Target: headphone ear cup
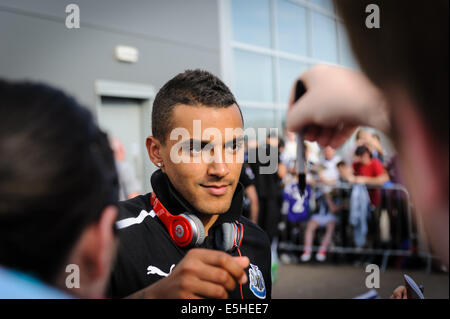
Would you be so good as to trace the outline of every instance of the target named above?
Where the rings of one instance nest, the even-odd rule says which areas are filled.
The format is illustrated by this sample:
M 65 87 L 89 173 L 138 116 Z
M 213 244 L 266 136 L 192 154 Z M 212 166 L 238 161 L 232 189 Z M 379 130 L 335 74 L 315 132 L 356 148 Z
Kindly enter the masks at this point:
M 182 216 L 186 218 L 189 222 L 190 223 L 193 234 L 192 241 L 193 246 L 197 246 L 202 245 L 205 239 L 205 230 L 203 224 L 199 218 L 195 215 L 186 213 L 184 214 L 180 214 L 180 216 Z
M 217 248 L 225 252 L 230 251 L 234 248 L 235 244 L 236 231 L 235 227 L 233 223 L 225 223 L 223 224 L 222 224 L 221 228 L 216 231 L 215 238 Z

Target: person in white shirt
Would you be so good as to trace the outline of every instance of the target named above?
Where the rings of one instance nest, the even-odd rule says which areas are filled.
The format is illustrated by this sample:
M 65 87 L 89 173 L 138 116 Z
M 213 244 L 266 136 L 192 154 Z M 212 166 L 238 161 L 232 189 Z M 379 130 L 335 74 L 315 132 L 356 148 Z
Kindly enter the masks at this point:
M 326 227 L 326 232 L 322 240 L 319 250 L 316 255 L 316 259 L 321 262 L 325 261 L 327 249 L 331 241 L 333 235 L 337 220 L 335 215 L 338 210 L 338 208 L 333 202 L 329 193 L 331 192 L 333 186 L 337 181 L 339 177 L 339 172 L 337 168 L 337 164 L 341 159 L 335 154 L 335 150 L 330 146 L 326 146 L 323 150 L 323 157 L 319 163 L 318 172 L 318 182 L 320 186 L 316 195 L 319 208 L 319 212 L 311 217 L 307 224 L 304 239 L 304 250 L 300 260 L 307 263 L 311 258 L 311 253 L 315 232 L 318 227 Z

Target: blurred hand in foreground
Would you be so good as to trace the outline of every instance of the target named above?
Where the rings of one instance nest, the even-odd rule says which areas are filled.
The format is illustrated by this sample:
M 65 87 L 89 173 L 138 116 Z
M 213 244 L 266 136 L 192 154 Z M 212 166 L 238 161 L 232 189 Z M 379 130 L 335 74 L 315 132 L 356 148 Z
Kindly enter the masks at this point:
M 390 299 L 408 299 L 407 296 L 407 290 L 405 286 L 398 286 L 393 292 L 393 293 L 390 297 Z
M 303 132 L 305 140 L 316 141 L 322 146 L 329 145 L 334 148 L 341 146 L 353 133 L 358 126 L 368 126 L 384 132 L 389 132 L 389 115 L 384 98 L 378 88 L 374 86 L 366 76 L 360 72 L 341 67 L 324 65 L 318 65 L 309 69 L 299 77 L 306 87 L 306 92 L 299 100 L 295 102 L 295 82 L 291 91 L 286 122 L 288 131 Z

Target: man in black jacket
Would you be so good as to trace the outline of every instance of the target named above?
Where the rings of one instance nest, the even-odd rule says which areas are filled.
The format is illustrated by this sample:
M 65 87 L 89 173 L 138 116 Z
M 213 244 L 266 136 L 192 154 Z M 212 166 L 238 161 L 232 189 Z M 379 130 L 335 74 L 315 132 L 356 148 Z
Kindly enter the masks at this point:
M 241 215 L 243 195 L 243 188 L 239 181 L 243 159 L 243 122 L 242 115 L 233 95 L 220 80 L 208 72 L 196 70 L 179 74 L 162 87 L 155 99 L 152 112 L 152 136 L 147 138 L 146 144 L 150 160 L 161 169 L 153 174 L 151 180 L 153 193 L 140 196 L 120 203 L 118 227 L 121 245 L 111 280 L 110 294 L 114 297 L 124 297 L 131 294 L 135 297 L 169 297 L 196 298 L 200 297 L 233 298 L 271 298 L 271 274 L 270 243 L 266 234 L 257 226 Z

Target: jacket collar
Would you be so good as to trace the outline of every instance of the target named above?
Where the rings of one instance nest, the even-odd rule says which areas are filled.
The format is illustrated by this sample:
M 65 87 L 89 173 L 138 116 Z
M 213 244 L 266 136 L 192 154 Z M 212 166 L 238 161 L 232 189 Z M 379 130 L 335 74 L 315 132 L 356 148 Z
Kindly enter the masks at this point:
M 159 200 L 172 215 L 176 215 L 187 212 L 191 214 L 199 215 L 200 213 L 186 200 L 183 197 L 175 188 L 170 181 L 166 174 L 165 174 L 159 169 L 152 174 L 151 179 L 152 188 Z M 244 189 L 241 183 L 239 182 L 233 195 L 232 202 L 229 210 L 225 213 L 220 215 L 214 225 L 214 226 L 229 222 L 233 222 L 241 217 L 243 199 Z

